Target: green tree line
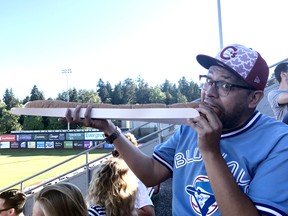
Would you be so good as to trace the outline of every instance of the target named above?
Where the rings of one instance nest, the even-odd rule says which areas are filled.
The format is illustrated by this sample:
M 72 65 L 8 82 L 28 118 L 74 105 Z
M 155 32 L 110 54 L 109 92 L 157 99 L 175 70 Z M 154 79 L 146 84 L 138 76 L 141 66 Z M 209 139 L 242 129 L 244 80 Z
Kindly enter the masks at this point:
M 51 130 L 64 129 L 68 126 L 64 123 L 58 122 L 57 118 L 34 116 L 19 116 L 11 114 L 10 110 L 14 107 L 23 107 L 27 102 L 37 100 L 61 100 L 66 101 L 69 94 L 69 101 L 74 102 L 87 103 L 85 102 L 96 103 L 105 103 L 118 105 L 123 104 L 140 104 L 159 103 L 168 104 L 189 102 L 198 99 L 200 96 L 200 90 L 198 84 L 192 81 L 188 81 L 184 76 L 176 84 L 172 83 L 167 80 L 161 85 L 151 86 L 144 80 L 138 77 L 135 81 L 130 78 L 128 78 L 112 87 L 109 82 L 105 82 L 101 79 L 98 80 L 96 90 L 89 90 L 72 88 L 67 91 L 65 91 L 58 93 L 57 98 L 45 98 L 43 92 L 34 85 L 29 96 L 27 96 L 21 100 L 14 96 L 13 89 L 6 89 L 3 98 L 2 102 L 0 102 L 0 134 L 6 134 L 12 131 L 29 130 Z M 71 129 L 75 129 L 75 126 L 71 125 Z

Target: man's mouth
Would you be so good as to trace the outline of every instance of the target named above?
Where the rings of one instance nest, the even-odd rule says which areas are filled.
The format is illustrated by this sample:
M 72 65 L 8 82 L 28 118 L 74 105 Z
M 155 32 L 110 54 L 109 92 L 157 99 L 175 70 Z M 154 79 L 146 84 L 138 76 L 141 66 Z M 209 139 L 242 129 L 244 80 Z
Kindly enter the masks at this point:
M 204 105 L 210 108 L 211 109 L 219 116 L 221 113 L 220 109 L 216 106 L 210 103 L 204 102 Z

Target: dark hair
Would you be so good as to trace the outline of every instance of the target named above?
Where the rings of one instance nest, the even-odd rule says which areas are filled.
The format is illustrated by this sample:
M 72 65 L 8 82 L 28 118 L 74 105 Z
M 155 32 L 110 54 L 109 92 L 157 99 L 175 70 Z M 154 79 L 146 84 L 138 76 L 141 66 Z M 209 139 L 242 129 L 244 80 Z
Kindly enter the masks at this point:
M 9 208 L 14 208 L 16 213 L 19 214 L 23 212 L 23 208 L 26 202 L 27 197 L 26 196 L 25 194 L 20 191 L 16 189 L 12 189 L 5 191 L 0 194 L 0 198 L 4 200 L 5 200 L 4 205 L 3 203 L 4 208 L 8 209 Z
M 277 65 L 274 71 L 275 77 L 280 84 L 281 81 L 281 73 L 284 72 L 288 72 L 288 64 L 286 61 L 285 63 L 281 63 Z

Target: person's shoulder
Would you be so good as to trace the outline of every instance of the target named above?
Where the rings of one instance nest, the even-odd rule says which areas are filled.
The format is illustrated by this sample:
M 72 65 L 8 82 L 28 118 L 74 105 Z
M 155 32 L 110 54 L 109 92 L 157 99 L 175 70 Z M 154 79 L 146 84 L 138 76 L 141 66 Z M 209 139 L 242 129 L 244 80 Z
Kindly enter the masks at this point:
M 92 205 L 94 206 L 89 206 L 88 211 L 89 216 L 106 216 L 106 212 L 105 207 L 97 205 Z

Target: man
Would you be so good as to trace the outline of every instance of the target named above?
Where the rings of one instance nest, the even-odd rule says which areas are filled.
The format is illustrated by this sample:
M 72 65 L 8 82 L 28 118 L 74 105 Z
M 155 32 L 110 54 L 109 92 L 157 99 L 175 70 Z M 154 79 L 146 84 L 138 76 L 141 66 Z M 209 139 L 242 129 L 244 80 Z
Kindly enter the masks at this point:
M 23 208 L 25 204 L 26 200 L 26 195 L 20 191 L 16 189 L 11 189 L 0 193 L 0 215 L 3 216 L 23 216 Z
M 277 65 L 274 71 L 275 77 L 279 84 L 279 86 L 277 90 L 273 90 L 268 93 L 268 100 L 273 111 L 276 119 L 284 122 L 288 125 L 288 121 L 287 116 L 285 119 L 285 117 L 288 112 L 288 63 L 282 63 L 278 65 Z
M 196 109 L 202 115 L 198 117 L 187 119 L 189 126 L 182 126 L 165 142 L 156 146 L 152 158 L 142 153 L 121 134 L 110 121 L 90 118 L 91 106 L 87 107 L 84 120 L 79 118 L 80 105 L 72 114 L 68 108 L 65 119 L 71 123 L 76 123 L 102 130 L 108 136 L 107 140 L 113 143 L 124 159 L 141 181 L 148 186 L 155 185 L 172 177 L 173 195 L 172 207 L 173 215 L 198 215 L 221 216 L 287 215 L 288 209 L 288 177 L 286 173 L 288 168 L 288 126 L 270 117 L 263 115 L 256 110 L 257 105 L 264 95 L 263 91 L 267 82 L 269 71 L 267 64 L 258 52 L 238 44 L 233 44 L 222 49 L 214 58 L 204 55 L 197 55 L 197 61 L 208 70 L 207 74 L 200 76 L 204 82 L 202 86 L 203 96 L 203 103 Z

